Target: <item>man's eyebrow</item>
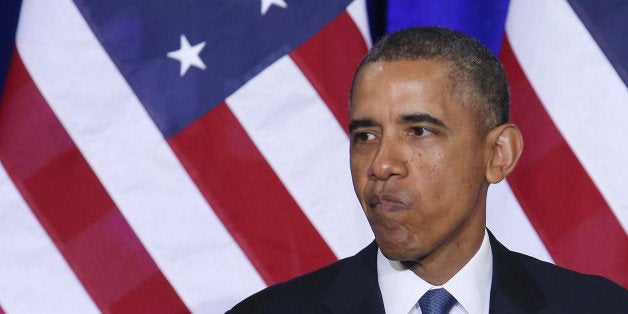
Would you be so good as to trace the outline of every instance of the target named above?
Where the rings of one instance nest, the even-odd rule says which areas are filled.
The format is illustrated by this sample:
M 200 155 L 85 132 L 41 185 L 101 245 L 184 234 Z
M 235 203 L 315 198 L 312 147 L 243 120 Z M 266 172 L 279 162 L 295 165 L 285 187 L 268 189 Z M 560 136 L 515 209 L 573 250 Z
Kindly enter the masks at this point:
M 402 115 L 400 120 L 403 122 L 408 123 L 427 123 L 443 127 L 445 127 L 445 124 L 440 120 L 428 114 L 408 114 L 406 115 Z
M 354 131 L 356 129 L 362 127 L 371 127 L 376 125 L 375 121 L 373 119 L 365 118 L 363 119 L 357 119 L 350 121 L 348 129 L 350 133 Z

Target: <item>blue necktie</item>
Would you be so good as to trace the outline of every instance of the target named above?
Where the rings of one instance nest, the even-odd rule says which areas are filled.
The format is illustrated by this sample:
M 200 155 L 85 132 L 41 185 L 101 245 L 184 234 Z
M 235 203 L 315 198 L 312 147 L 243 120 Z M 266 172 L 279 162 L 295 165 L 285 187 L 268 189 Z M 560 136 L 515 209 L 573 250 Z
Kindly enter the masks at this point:
M 452 307 L 456 304 L 457 300 L 448 292 L 442 288 L 427 291 L 419 300 L 419 305 L 423 314 L 444 314 L 449 313 Z

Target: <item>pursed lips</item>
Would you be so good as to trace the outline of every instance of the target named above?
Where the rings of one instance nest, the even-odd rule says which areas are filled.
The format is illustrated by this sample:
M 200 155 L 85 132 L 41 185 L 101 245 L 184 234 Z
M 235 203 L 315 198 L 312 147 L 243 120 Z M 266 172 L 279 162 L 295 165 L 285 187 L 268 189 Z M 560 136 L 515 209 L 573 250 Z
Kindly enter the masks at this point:
M 371 197 L 368 202 L 368 206 L 376 211 L 381 212 L 387 212 L 405 210 L 409 208 L 409 205 L 400 197 L 394 194 L 388 193 L 379 193 Z

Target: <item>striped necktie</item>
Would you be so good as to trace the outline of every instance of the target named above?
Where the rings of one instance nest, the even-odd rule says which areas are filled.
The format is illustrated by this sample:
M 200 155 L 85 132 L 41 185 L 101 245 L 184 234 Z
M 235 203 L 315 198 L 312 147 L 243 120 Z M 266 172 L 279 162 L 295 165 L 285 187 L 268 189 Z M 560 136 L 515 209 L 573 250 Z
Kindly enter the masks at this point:
M 452 307 L 456 304 L 457 300 L 448 292 L 442 288 L 437 289 L 433 289 L 426 292 L 419 300 L 419 305 L 423 314 L 444 314 L 449 313 Z

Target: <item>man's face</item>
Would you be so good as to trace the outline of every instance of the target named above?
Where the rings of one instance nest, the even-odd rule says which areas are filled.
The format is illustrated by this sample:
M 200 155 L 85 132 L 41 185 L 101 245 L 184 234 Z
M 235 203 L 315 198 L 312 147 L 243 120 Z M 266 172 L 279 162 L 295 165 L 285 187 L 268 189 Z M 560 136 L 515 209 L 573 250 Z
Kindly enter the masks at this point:
M 359 73 L 354 87 L 350 114 L 351 144 L 350 155 L 351 171 L 356 193 L 383 253 L 390 259 L 402 261 L 422 261 L 427 258 L 444 259 L 458 256 L 460 251 L 477 250 L 485 229 L 485 206 L 488 183 L 485 178 L 487 159 L 485 138 L 477 128 L 476 118 L 469 106 L 463 106 L 463 100 L 451 93 L 448 68 L 443 62 L 430 60 L 377 62 L 365 65 Z

